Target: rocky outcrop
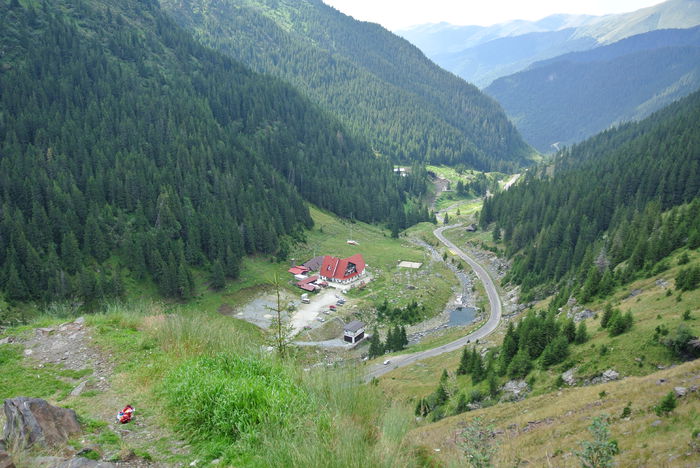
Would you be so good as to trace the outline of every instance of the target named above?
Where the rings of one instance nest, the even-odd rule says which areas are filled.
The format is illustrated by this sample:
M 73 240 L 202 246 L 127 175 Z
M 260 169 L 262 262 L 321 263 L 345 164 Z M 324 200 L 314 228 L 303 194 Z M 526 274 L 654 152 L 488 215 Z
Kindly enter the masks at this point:
M 81 429 L 75 411 L 50 405 L 44 399 L 21 397 L 4 400 L 4 411 L 6 419 L 4 438 L 8 446 L 29 447 L 36 445 L 48 447 L 64 444 L 70 436 L 80 433 Z
M 574 386 L 576 383 L 575 373 L 577 369 L 575 367 L 568 370 L 562 374 L 562 379 L 566 384 L 570 386 Z
M 502 399 L 504 401 L 518 401 L 523 399 L 530 390 L 529 384 L 523 380 L 511 380 L 505 384 L 502 388 L 504 395 Z
M 594 384 L 606 383 L 617 380 L 621 377 L 618 372 L 612 369 L 608 369 L 599 376 L 592 379 L 585 384 Z

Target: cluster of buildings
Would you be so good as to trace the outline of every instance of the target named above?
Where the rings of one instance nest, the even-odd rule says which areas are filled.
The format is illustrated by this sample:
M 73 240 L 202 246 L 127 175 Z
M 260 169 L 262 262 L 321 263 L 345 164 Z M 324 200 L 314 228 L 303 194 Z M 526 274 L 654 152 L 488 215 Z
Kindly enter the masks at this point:
M 339 258 L 328 255 L 315 257 L 301 265 L 294 266 L 287 271 L 295 276 L 294 277 L 299 288 L 305 291 L 314 292 L 326 287 L 331 283 L 346 285 L 354 282 L 366 275 L 366 263 L 361 254 L 356 254 L 346 258 Z M 354 320 L 344 326 L 342 340 L 353 345 L 365 339 L 365 324 L 359 320 Z M 302 303 L 306 295 L 302 294 Z
M 366 275 L 366 264 L 361 254 L 356 254 L 343 259 L 327 255 L 323 256 L 315 257 L 301 265 L 295 266 L 287 271 L 292 274 L 297 281 L 296 285 L 301 289 L 305 291 L 313 292 L 329 285 L 329 282 L 340 284 L 349 284 Z

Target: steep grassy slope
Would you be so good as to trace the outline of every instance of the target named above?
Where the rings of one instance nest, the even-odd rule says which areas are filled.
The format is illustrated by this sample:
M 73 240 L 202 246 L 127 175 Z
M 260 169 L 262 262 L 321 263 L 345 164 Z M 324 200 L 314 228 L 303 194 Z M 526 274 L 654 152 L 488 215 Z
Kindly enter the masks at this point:
M 632 37 L 610 45 L 583 52 L 568 54 L 533 65 L 526 70 L 494 81 L 485 91 L 500 102 L 528 142 L 541 151 L 552 151 L 557 147 L 578 142 L 619 122 L 640 119 L 700 88 L 700 27 L 686 30 L 661 30 Z
M 435 66 L 414 47 L 375 24 L 358 22 L 316 0 L 291 1 L 235 0 L 212 2 L 201 0 L 165 0 L 162 5 L 182 24 L 193 31 L 202 41 L 248 64 L 257 70 L 283 77 L 334 114 L 355 132 L 366 137 L 377 151 L 398 160 L 452 164 L 463 163 L 478 169 L 512 169 L 527 163 L 528 149 L 496 103 L 484 96 L 474 87 Z
M 617 441 L 620 453 L 613 460 L 620 466 L 663 466 L 674 467 L 695 466 L 700 460 L 696 435 L 700 424 L 700 400 L 696 391 L 680 399 L 677 407 L 669 416 L 659 417 L 651 410 L 676 386 L 697 386 L 700 381 L 700 362 L 694 361 L 668 370 L 661 371 L 642 377 L 632 377 L 622 381 L 582 388 L 568 389 L 514 403 L 500 405 L 448 418 L 437 423 L 414 430 L 409 435 L 410 439 L 428 450 L 440 449 L 431 456 L 435 463 L 454 464 L 465 463 L 466 459 L 459 443 L 463 429 L 477 417 L 483 418 L 484 426 L 494 427 L 495 435 L 491 442 L 497 446 L 494 461 L 496 466 L 512 466 L 526 463 L 531 466 L 579 467 L 581 463 L 574 452 L 582 450 L 581 442 L 593 440 L 587 430 L 593 418 L 603 415 L 610 416 L 611 438 Z M 627 405 L 632 413 L 627 417 L 620 417 Z

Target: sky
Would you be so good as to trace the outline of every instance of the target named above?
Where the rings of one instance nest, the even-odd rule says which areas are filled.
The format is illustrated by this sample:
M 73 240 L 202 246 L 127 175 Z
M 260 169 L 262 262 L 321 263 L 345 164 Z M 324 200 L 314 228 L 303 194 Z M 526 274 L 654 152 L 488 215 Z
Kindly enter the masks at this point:
M 358 20 L 375 22 L 393 31 L 410 26 L 428 23 L 446 22 L 457 25 L 477 25 L 486 26 L 517 19 L 534 21 L 556 13 L 599 15 L 628 12 L 660 3 L 663 0 L 322 0 L 327 4 Z

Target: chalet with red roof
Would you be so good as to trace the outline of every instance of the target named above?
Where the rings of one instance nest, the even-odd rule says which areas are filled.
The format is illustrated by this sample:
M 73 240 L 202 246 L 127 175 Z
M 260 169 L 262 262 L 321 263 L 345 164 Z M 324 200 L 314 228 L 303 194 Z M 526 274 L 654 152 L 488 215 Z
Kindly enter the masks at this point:
M 360 277 L 364 276 L 366 264 L 361 254 L 356 254 L 348 258 L 342 259 L 330 256 L 325 256 L 319 273 L 321 279 L 343 284 L 349 283 Z

